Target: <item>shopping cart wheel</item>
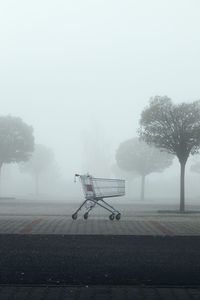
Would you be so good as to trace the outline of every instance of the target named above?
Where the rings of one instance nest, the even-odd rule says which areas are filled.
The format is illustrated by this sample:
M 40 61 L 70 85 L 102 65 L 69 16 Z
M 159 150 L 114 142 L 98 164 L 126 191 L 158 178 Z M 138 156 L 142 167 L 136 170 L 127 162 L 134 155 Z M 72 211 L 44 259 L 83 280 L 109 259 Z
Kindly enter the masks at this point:
M 89 215 L 87 211 L 84 215 L 84 219 L 87 220 Z
M 114 220 L 115 216 L 116 215 L 112 214 L 109 216 L 109 218 L 111 221 Z
M 79 214 L 75 213 L 73 214 L 72 215 L 72 219 L 75 220 L 77 219 L 78 215 Z
M 116 216 L 116 220 L 120 220 L 121 216 L 121 214 L 119 212 Z

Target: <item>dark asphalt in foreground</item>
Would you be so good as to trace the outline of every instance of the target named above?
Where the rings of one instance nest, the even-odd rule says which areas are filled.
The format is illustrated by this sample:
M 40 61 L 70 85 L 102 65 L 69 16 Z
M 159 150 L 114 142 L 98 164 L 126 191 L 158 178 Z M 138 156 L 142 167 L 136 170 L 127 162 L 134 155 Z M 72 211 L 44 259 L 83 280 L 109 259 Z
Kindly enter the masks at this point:
M 172 285 L 187 286 L 200 284 L 200 236 L 178 236 L 174 237 L 148 236 L 119 236 L 63 235 L 0 235 L 0 284 L 45 284 L 90 285 Z

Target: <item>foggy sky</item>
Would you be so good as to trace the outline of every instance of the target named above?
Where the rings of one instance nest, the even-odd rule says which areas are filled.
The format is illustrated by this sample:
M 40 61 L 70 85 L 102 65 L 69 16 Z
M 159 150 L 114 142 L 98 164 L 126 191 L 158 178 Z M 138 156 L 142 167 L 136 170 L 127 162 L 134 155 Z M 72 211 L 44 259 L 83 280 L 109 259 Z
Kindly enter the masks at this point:
M 136 1 L 98 0 L 73 1 L 59 0 L 40 0 L 30 1 L 24 0 L 12 1 L 1 1 L 0 8 L 0 35 L 1 39 L 0 56 L 0 85 L 1 115 L 9 114 L 22 117 L 24 121 L 34 126 L 36 142 L 53 148 L 58 162 L 68 177 L 81 170 L 83 163 L 83 137 L 86 132 L 91 132 L 91 128 L 97 123 L 105 135 L 105 142 L 113 156 L 119 143 L 126 139 L 136 136 L 141 111 L 147 104 L 150 97 L 156 95 L 167 95 L 175 101 L 192 101 L 200 98 L 199 72 L 200 68 L 200 2 L 196 0 L 145 0 Z

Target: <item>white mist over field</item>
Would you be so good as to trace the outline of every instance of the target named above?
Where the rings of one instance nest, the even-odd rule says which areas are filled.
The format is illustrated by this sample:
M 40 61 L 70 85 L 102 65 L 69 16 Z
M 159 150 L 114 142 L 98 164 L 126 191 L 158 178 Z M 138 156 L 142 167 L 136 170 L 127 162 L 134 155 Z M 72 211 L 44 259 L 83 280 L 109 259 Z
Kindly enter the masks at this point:
M 79 196 L 81 186 L 72 184 L 74 173 L 90 172 L 95 176 L 116 177 L 111 168 L 115 163 L 115 153 L 120 143 L 138 135 L 139 120 L 141 112 L 148 103 L 150 97 L 157 95 L 168 95 L 174 102 L 193 101 L 200 98 L 199 72 L 200 68 L 199 54 L 200 50 L 199 18 L 200 4 L 197 0 L 173 0 L 165 1 L 153 0 L 97 1 L 87 0 L 83 1 L 45 0 L 40 1 L 8 0 L 0 3 L 0 34 L 1 38 L 0 57 L 0 83 L 1 115 L 19 116 L 28 124 L 34 127 L 35 143 L 45 145 L 53 150 L 58 171 L 42 178 L 41 195 L 56 195 L 68 199 L 71 195 Z M 179 188 L 179 164 L 174 158 L 174 164 L 164 172 L 151 175 L 147 178 L 146 192 L 149 198 L 178 198 Z M 34 195 L 34 187 L 31 176 L 21 173 L 16 165 L 4 166 L 2 173 L 2 190 L 7 195 Z M 189 161 L 186 176 L 186 194 L 195 199 L 200 195 L 199 175 L 190 172 Z M 135 199 L 139 197 L 140 182 L 138 178 L 127 184 L 128 197 Z

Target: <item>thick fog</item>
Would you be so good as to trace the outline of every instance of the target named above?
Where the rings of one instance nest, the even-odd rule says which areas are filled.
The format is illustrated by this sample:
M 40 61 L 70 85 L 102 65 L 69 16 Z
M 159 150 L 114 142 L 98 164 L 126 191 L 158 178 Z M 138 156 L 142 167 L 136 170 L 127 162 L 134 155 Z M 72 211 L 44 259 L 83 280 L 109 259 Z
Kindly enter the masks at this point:
M 115 177 L 111 170 L 115 163 L 115 153 L 120 143 L 136 136 L 141 112 L 148 103 L 150 97 L 157 95 L 168 95 L 174 102 L 193 101 L 200 98 L 200 87 L 199 80 L 200 62 L 199 58 L 200 48 L 200 3 L 196 0 L 174 0 L 162 1 L 158 0 L 146 1 L 87 0 L 83 1 L 45 0 L 26 1 L 22 0 L 15 1 L 7 0 L 0 3 L 0 35 L 1 39 L 0 56 L 0 85 L 1 115 L 19 116 L 28 124 L 34 127 L 35 142 L 53 149 L 58 170 L 52 180 L 51 175 L 43 181 L 43 193 L 48 194 L 74 195 L 79 187 L 73 185 L 73 173 L 91 172 L 94 176 Z M 178 198 L 179 188 L 179 166 L 175 158 L 173 166 L 162 173 L 148 176 L 146 189 L 150 197 L 157 197 L 165 191 L 170 198 Z M 5 193 L 28 194 L 34 193 L 30 176 L 19 172 L 18 166 L 4 168 L 2 183 Z M 186 193 L 194 198 L 199 196 L 199 175 L 190 172 L 189 161 L 186 176 Z M 140 182 L 137 178 L 128 188 L 134 199 L 139 196 Z

